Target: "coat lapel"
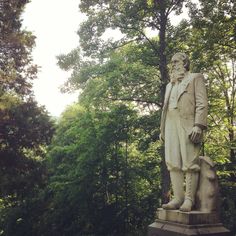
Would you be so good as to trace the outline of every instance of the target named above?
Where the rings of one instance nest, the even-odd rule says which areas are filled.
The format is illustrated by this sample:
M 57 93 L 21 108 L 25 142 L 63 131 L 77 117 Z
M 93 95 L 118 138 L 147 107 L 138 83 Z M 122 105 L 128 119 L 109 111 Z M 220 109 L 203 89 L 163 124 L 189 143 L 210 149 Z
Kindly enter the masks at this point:
M 192 78 L 189 74 L 187 77 L 183 79 L 181 83 L 179 84 L 178 89 L 177 101 L 179 100 L 182 94 L 186 91 L 187 87 L 190 82 Z

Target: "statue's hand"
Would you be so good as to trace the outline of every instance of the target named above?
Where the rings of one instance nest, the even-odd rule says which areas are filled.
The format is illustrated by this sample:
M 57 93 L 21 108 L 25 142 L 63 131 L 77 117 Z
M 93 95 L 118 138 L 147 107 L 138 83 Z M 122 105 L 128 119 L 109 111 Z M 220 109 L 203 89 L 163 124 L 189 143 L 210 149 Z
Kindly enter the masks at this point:
M 202 136 L 202 132 L 203 132 L 201 128 L 197 126 L 194 126 L 191 133 L 189 137 L 192 142 L 195 143 L 200 143 Z

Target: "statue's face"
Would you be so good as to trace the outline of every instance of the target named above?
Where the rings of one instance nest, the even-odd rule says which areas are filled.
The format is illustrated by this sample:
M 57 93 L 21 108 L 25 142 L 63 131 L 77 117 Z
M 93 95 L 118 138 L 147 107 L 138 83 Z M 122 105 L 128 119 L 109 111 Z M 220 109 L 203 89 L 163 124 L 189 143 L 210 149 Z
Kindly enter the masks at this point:
M 170 77 L 172 82 L 177 82 L 175 81 L 180 80 L 184 78 L 186 71 L 184 64 L 184 62 L 181 56 L 181 55 L 176 54 L 172 57 L 171 62 L 171 72 Z
M 181 60 L 180 56 L 176 55 L 175 54 L 172 58 L 171 62 L 172 70 L 176 71 L 181 70 L 184 68 L 184 63 L 182 59 Z

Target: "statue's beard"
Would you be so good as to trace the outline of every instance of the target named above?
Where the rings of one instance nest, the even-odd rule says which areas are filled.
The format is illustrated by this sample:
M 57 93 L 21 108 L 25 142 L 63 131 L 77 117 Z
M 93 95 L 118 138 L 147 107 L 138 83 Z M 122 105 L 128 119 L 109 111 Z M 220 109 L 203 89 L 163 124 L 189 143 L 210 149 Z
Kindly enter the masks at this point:
M 184 67 L 180 67 L 178 68 L 173 68 L 170 75 L 171 82 L 174 83 L 178 81 L 181 81 L 184 77 L 186 73 L 186 69 Z

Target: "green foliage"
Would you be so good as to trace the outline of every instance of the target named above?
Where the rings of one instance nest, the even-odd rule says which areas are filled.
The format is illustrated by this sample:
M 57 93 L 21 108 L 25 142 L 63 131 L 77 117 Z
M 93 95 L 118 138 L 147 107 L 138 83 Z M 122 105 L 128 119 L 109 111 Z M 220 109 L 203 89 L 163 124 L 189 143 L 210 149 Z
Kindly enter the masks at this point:
M 137 114 L 133 109 L 123 105 L 111 106 L 108 111 L 104 112 L 95 111 L 93 108 L 89 110 L 78 105 L 74 105 L 65 112 L 59 122 L 57 131 L 48 154 L 49 156 L 49 164 L 50 178 L 47 191 L 51 193 L 47 201 L 47 208 L 42 218 L 47 218 L 41 235 L 58 234 L 63 231 L 65 235 L 91 234 L 98 235 L 124 235 L 128 232 L 137 232 L 137 230 L 145 230 L 145 227 L 152 218 L 158 203 L 159 189 L 159 182 L 157 178 L 154 178 L 160 171 L 157 165 L 160 160 L 156 153 L 156 143 L 145 148 L 145 151 L 140 151 L 139 144 L 134 136 L 139 136 L 141 127 L 137 120 Z M 54 225 L 53 229 L 49 225 Z
M 145 105 L 155 105 L 160 107 L 159 100 L 160 100 L 158 91 L 160 90 L 160 76 L 156 66 L 158 59 L 150 48 L 148 44 L 136 45 L 138 44 L 131 44 L 133 45 L 126 46 L 112 53 L 107 61 L 101 64 L 95 62 L 88 64 L 85 62 L 81 63 L 79 56 L 75 58 L 69 68 L 73 68 L 73 72 L 67 83 L 67 89 L 81 88 L 83 90 L 80 102 L 88 104 L 101 104 L 102 102 L 115 101 L 115 100 L 128 102 L 133 101 Z M 67 64 L 70 60 L 73 54 L 79 55 L 79 50 L 71 52 L 69 55 L 61 55 L 59 58 L 59 65 L 64 69 L 68 69 Z
M 21 30 L 21 14 L 26 3 L 30 2 L 26 0 L 21 1 L 11 0 L 9 1 L 1 1 L 0 6 L 1 15 L 0 18 L 0 51 L 1 55 L 0 62 L 0 95 L 4 91 L 8 92 L 12 91 L 22 96 L 28 95 L 31 91 L 31 87 L 30 80 L 34 79 L 36 75 L 37 70 L 36 66 L 32 64 L 32 59 L 30 54 L 34 43 L 34 36 L 29 32 Z
M 39 107 L 33 97 L 32 90 L 31 80 L 36 77 L 37 68 L 32 62 L 31 53 L 34 42 L 34 36 L 29 32 L 21 30 L 21 14 L 27 1 L 8 0 L 10 1 L 0 1 L 0 56 L 0 133 L 0 197 L 1 202 L 0 211 L 1 219 L 0 224 L 1 230 L 1 235 L 26 235 L 24 226 L 28 224 L 27 217 L 26 204 L 30 198 L 33 198 L 37 192 L 39 187 L 43 187 L 46 170 L 42 160 L 45 155 L 45 146 L 49 144 L 53 131 L 52 122 L 48 114 L 43 107 Z

